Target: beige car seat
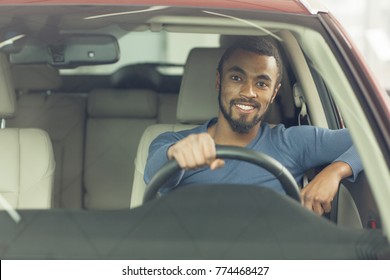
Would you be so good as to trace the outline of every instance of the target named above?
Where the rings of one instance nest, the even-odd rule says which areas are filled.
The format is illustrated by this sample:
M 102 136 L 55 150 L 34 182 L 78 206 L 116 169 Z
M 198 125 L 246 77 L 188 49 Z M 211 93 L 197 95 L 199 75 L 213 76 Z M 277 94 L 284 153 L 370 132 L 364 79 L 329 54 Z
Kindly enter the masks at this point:
M 41 209 L 50 208 L 52 203 L 53 178 L 55 166 L 52 145 L 49 136 L 45 131 L 38 129 L 28 129 L 6 128 L 6 119 L 14 117 L 15 111 L 15 91 L 10 72 L 10 67 L 7 58 L 4 54 L 0 53 L 0 117 L 1 121 L 0 138 L 0 194 L 3 202 L 6 201 L 11 207 L 19 209 Z M 0 209 L 5 209 L 4 204 L 0 205 Z
M 53 207 L 58 208 L 63 208 L 78 209 L 82 208 L 83 187 L 82 183 L 85 137 L 86 107 L 87 101 L 86 94 L 75 92 L 62 92 L 61 87 L 63 81 L 58 69 L 47 65 L 38 64 L 40 65 L 12 65 L 11 70 L 17 95 L 17 113 L 14 118 L 7 120 L 7 127 L 22 128 L 38 128 L 47 132 L 53 145 L 54 157 L 56 164 L 53 187 Z

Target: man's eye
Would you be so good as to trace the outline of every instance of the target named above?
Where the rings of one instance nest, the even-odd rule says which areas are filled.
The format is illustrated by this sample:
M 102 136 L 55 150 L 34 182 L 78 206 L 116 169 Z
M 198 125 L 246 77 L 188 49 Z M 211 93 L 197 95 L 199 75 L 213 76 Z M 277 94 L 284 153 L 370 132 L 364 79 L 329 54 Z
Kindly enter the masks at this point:
M 241 78 L 239 76 L 235 76 L 235 75 L 231 77 L 232 80 L 237 81 L 241 81 Z
M 257 84 L 256 85 L 261 88 L 263 88 L 267 87 L 267 84 L 264 82 L 257 82 Z

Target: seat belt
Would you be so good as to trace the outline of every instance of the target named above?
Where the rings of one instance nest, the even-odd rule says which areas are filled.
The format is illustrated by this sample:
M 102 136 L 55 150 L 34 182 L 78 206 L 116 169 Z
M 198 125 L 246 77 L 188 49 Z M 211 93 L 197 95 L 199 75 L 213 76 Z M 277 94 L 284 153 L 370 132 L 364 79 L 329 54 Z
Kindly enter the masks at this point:
M 299 83 L 295 83 L 293 87 L 293 93 L 294 101 L 296 108 L 300 108 L 300 111 L 298 117 L 298 125 L 311 125 L 311 121 L 308 114 L 307 113 L 307 106 L 302 92 L 303 92 L 301 87 Z
M 302 92 L 303 92 L 301 87 L 299 83 L 295 83 L 293 87 L 293 93 L 294 103 L 296 108 L 300 109 L 300 111 L 298 115 L 298 124 L 299 126 L 304 125 L 310 125 L 311 123 L 310 119 L 307 113 L 307 108 L 305 100 Z M 302 186 L 300 187 L 304 188 L 309 182 L 308 174 L 305 173 L 305 174 L 302 179 Z

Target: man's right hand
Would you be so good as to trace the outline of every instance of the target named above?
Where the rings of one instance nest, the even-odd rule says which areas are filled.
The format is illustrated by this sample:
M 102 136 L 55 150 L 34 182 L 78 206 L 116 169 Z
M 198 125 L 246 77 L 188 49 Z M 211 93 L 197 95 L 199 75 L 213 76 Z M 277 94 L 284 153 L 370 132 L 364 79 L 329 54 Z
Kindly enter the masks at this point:
M 183 139 L 179 141 L 168 149 L 167 154 L 169 159 L 175 159 L 178 163 L 181 168 L 186 169 L 194 169 L 209 165 L 212 170 L 220 168 L 224 165 L 224 161 L 220 159 L 216 159 L 216 150 L 215 143 L 212 137 L 207 133 L 203 133 L 199 134 L 194 134 L 190 135 Z

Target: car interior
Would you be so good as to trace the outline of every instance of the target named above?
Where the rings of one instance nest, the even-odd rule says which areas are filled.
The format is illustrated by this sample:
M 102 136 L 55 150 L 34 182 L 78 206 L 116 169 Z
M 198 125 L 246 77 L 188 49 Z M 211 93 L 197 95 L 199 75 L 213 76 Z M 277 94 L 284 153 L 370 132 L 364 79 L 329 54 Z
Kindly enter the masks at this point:
M 235 40 L 239 40 L 241 29 L 233 30 L 228 25 L 209 29 L 220 35 L 218 47 L 204 47 L 194 46 L 183 65 L 156 62 L 126 65 L 109 75 L 94 75 L 88 74 L 64 75 L 62 70 L 86 62 L 78 62 L 77 51 L 64 55 L 58 48 L 50 47 L 51 55 L 56 58 L 55 63 L 48 63 L 46 56 L 36 60 L 47 62 L 27 61 L 24 55 L 30 48 L 39 54 L 36 41 L 25 41 L 25 51 L 5 50 L 1 60 L 2 78 L 10 77 L 1 84 L 10 85 L 1 91 L 1 95 L 15 96 L 15 114 L 2 113 L 6 129 L 38 129 L 47 133 L 51 141 L 46 139 L 48 166 L 42 177 L 49 183 L 53 182 L 51 202 L 41 207 L 72 209 L 109 210 L 134 208 L 141 205 L 146 188 L 142 177 L 150 142 L 161 132 L 185 129 L 195 126 L 215 116 L 218 108 L 215 86 L 215 71 L 218 60 L 224 49 Z M 264 26 L 273 31 L 271 37 L 268 32 L 248 29 L 247 33 L 270 37 L 280 49 L 285 66 L 282 87 L 266 118 L 269 123 L 275 124 L 282 123 L 286 126 L 299 125 L 314 125 L 336 129 L 343 126 L 343 121 L 328 91 L 320 69 L 315 68 L 313 59 L 320 56 L 310 54 L 309 39 L 316 39 L 316 35 L 293 26 L 289 30 L 271 22 L 264 21 Z M 366 180 L 363 173 L 355 184 L 344 182 L 334 206 L 335 212 L 331 219 L 339 224 L 354 228 L 368 228 L 374 219 L 376 227 L 380 227 L 380 219 Z M 170 32 L 204 33 L 196 21 L 192 27 L 175 25 L 175 17 L 171 17 L 172 25 L 165 28 Z M 106 57 L 94 64 L 111 63 L 117 60 L 121 50 L 117 49 L 117 44 L 114 39 L 108 43 L 110 48 Z M 83 36 L 62 36 L 77 50 L 84 48 Z M 183 68 L 183 74 L 166 74 L 159 68 L 175 68 Z M 156 17 L 147 29 L 157 28 L 158 23 L 165 18 Z M 102 39 L 95 35 L 89 38 L 99 46 Z M 360 210 L 359 201 L 364 205 L 370 205 L 368 209 Z M 49 154 L 51 144 L 54 155 Z M 93 53 L 99 54 L 98 47 Z M 22 205 L 13 204 L 17 209 Z M 33 151 L 38 152 L 37 144 Z M 308 36 L 300 38 L 303 33 Z M 357 183 L 363 187 L 356 188 Z
M 388 232 L 382 231 L 381 217 L 386 201 L 378 200 L 377 183 L 383 184 L 384 171 L 367 167 L 368 157 L 361 150 L 378 144 L 356 95 L 360 91 L 347 59 L 335 42 L 320 16 L 245 10 L 154 6 L 148 7 L 112 5 L 90 6 L 21 6 L 16 8 L 11 5 L 0 10 L 0 203 L 0 225 L 0 254 L 1 258 L 102 259 L 321 259 L 389 258 Z M 284 64 L 282 86 L 264 121 L 273 125 L 282 123 L 286 126 L 311 125 L 333 129 L 348 127 L 359 154 L 363 154 L 368 172 L 362 172 L 354 183 L 343 180 L 330 214 L 320 218 L 287 196 L 257 186 L 245 185 L 205 185 L 183 188 L 161 198 L 145 201 L 149 188 L 144 182 L 143 175 L 150 143 L 159 133 L 191 128 L 215 117 L 218 111 L 216 83 L 216 66 L 223 51 L 242 36 L 266 36 L 279 48 Z M 302 188 L 323 166 L 307 171 L 304 181 L 298 183 Z

